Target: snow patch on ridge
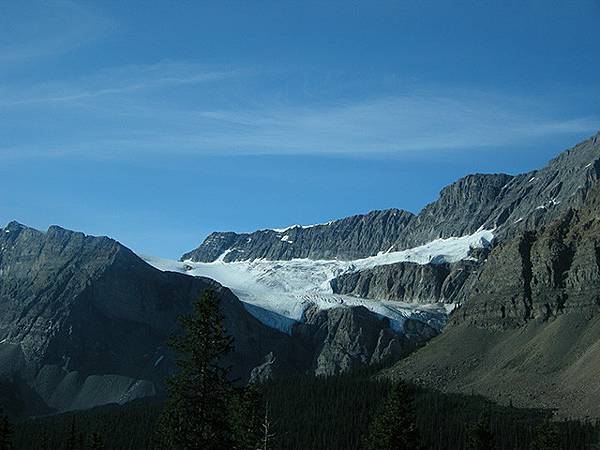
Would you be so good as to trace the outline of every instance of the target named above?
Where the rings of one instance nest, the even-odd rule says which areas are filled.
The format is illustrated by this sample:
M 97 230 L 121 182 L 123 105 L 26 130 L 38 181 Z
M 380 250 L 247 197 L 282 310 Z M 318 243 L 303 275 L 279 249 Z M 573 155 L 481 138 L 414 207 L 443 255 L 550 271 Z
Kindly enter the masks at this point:
M 302 225 L 296 224 L 289 226 L 285 228 L 279 228 L 269 229 L 270 231 L 274 231 L 278 233 L 283 233 L 290 230 L 298 228 L 303 229 L 307 229 L 319 226 L 325 226 L 330 225 L 335 221 L 330 221 L 328 222 L 315 224 L 307 225 Z

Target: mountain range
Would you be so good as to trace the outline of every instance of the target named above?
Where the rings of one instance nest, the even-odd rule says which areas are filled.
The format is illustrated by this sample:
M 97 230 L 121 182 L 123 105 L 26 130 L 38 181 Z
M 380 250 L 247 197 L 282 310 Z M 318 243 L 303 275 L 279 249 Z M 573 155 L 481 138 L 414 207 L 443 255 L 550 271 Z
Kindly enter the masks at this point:
M 0 230 L 0 375 L 4 398 L 9 398 L 15 414 L 36 414 L 84 408 L 161 394 L 165 376 L 173 370 L 173 356 L 165 346 L 166 337 L 177 331 L 177 317 L 191 310 L 191 304 L 207 289 L 215 290 L 221 298 L 227 328 L 235 339 L 235 351 L 230 359 L 237 378 L 260 380 L 301 372 L 332 375 L 372 364 L 396 363 L 380 375 L 404 378 L 443 390 L 483 394 L 500 402 L 555 408 L 569 416 L 600 416 L 600 400 L 595 379 L 599 360 L 600 326 L 597 313 L 600 307 L 600 134 L 560 154 L 545 167 L 522 175 L 478 174 L 468 176 L 443 189 L 438 199 L 416 214 L 396 209 L 372 212 L 322 224 L 243 233 L 219 232 L 209 235 L 200 246 L 175 261 L 138 255 L 110 238 L 89 236 L 53 226 L 44 233 L 14 222 Z

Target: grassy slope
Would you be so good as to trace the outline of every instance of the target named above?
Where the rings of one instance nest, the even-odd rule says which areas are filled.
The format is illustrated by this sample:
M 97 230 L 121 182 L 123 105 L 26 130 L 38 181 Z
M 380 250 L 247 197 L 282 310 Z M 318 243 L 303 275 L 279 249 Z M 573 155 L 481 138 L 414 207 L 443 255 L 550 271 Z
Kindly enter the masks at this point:
M 492 331 L 471 326 L 464 323 L 448 329 L 423 348 L 384 372 L 385 375 L 412 380 L 448 392 L 477 393 L 504 404 L 512 403 L 516 406 L 559 408 L 558 415 L 565 417 L 600 417 L 600 383 L 597 378 L 600 370 L 600 317 L 589 318 L 583 313 L 571 313 L 562 315 L 545 323 L 532 323 L 523 328 L 501 331 Z

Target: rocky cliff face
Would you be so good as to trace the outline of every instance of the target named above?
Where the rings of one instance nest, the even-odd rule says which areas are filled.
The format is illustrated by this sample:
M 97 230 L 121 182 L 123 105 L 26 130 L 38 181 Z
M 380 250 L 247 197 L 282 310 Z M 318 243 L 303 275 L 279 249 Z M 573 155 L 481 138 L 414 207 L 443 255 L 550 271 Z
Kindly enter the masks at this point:
M 401 330 L 392 327 L 389 320 L 376 314 L 361 306 L 329 308 L 323 310 L 314 305 L 309 305 L 304 312 L 304 319 L 294 325 L 291 332 L 292 340 L 304 352 L 305 372 L 321 376 L 328 376 L 342 374 L 371 365 L 396 361 L 414 350 L 439 333 L 436 329 L 420 320 L 406 319 Z M 252 371 L 251 380 L 263 382 L 282 374 L 282 362 L 271 352 L 265 358 L 263 362 Z
M 266 327 L 249 315 L 232 293 L 211 280 L 194 278 L 179 274 L 159 271 L 149 266 L 126 248 L 110 238 L 87 236 L 54 226 L 44 233 L 13 222 L 0 231 L 0 374 L 4 380 L 22 380 L 35 391 L 50 408 L 57 410 L 84 408 L 110 402 L 119 402 L 156 393 L 165 375 L 173 368 L 171 355 L 164 347 L 165 338 L 177 328 L 177 317 L 188 312 L 192 303 L 207 289 L 213 289 L 221 296 L 227 329 L 235 338 L 236 349 L 230 360 L 239 376 L 247 376 L 251 368 L 261 363 L 266 354 L 280 350 L 290 344 L 286 336 Z
M 296 226 L 283 230 L 263 230 L 247 234 L 225 233 L 212 233 L 199 248 L 183 255 L 181 259 L 203 262 L 213 261 L 226 252 L 230 251 L 224 256 L 224 261 L 249 260 L 262 258 L 272 260 L 288 260 L 296 258 L 325 259 L 339 259 L 350 260 L 375 254 L 383 249 L 387 250 L 397 241 L 414 217 L 411 213 L 395 209 L 381 211 L 374 211 L 364 215 L 359 215 L 325 224 L 306 227 Z
M 546 321 L 561 314 L 576 311 L 592 314 L 596 312 L 600 303 L 600 189 L 598 185 L 592 191 L 580 209 L 570 209 L 549 225 L 538 229 L 519 232 L 515 237 L 507 240 L 496 248 L 483 268 L 460 312 L 452 319 L 456 323 L 465 322 L 484 327 L 516 328 L 535 320 Z
M 248 313 L 239 300 L 228 290 L 210 279 L 154 269 L 116 241 L 105 237 L 94 237 L 53 226 L 44 233 L 13 222 L 0 231 L 0 382 L 19 389 L 19 397 L 28 396 L 29 409 L 24 413 L 42 413 L 86 408 L 113 402 L 119 403 L 160 393 L 165 378 L 174 368 L 173 355 L 165 345 L 166 338 L 178 328 L 177 317 L 189 312 L 192 304 L 208 288 L 220 295 L 227 331 L 235 337 L 235 350 L 227 362 L 233 366 L 235 376 L 244 379 L 265 380 L 271 377 L 304 372 L 323 374 L 343 373 L 364 365 L 400 357 L 420 345 L 424 338 L 437 333 L 434 329 L 420 322 L 408 320 L 405 333 L 395 332 L 386 320 L 362 308 L 333 308 L 325 311 L 309 308 L 305 311 L 306 321 L 294 328 L 290 336 L 265 326 Z
M 405 234 L 396 243 L 395 249 L 402 249 L 419 245 L 441 237 L 444 238 L 471 234 L 481 228 L 492 229 L 497 225 L 496 221 L 490 219 L 494 217 L 497 206 L 503 192 L 514 177 L 504 174 L 474 174 L 463 178 L 443 189 L 438 199 L 424 208 L 413 222 Z
M 405 332 L 398 332 L 392 329 L 387 319 L 379 317 L 364 307 L 338 308 L 322 310 L 312 306 L 305 311 L 305 320 L 294 327 L 293 336 L 310 348 L 313 356 L 310 370 L 317 375 L 329 376 L 348 372 L 352 370 L 374 364 L 396 360 L 409 353 L 437 334 L 436 330 L 422 322 L 408 319 L 404 325 Z
M 548 225 L 518 232 L 498 245 L 491 253 L 486 264 L 473 276 L 466 300 L 452 316 L 443 334 L 430 342 L 427 346 L 396 365 L 388 374 L 410 379 L 445 390 L 480 393 L 502 402 L 526 406 L 559 408 L 559 414 L 566 416 L 600 416 L 600 397 L 596 388 L 600 356 L 600 183 L 589 188 L 582 203 L 576 202 Z
M 370 256 L 390 250 L 401 250 L 423 244 L 437 238 L 467 235 L 481 229 L 495 229 L 500 240 L 520 230 L 533 229 L 548 224 L 570 208 L 580 206 L 600 175 L 600 135 L 596 135 L 558 156 L 542 169 L 513 177 L 505 174 L 470 175 L 443 189 L 438 200 L 427 206 L 417 215 L 398 210 L 375 211 L 366 215 L 352 217 L 313 227 L 293 227 L 286 230 L 264 230 L 249 234 L 213 233 L 196 249 L 182 256 L 182 260 L 212 261 L 227 252 L 224 261 L 247 260 L 262 258 L 273 260 L 287 260 L 295 258 L 327 259 L 343 259 L 348 260 Z
M 412 263 L 400 263 L 380 266 L 367 270 L 342 275 L 335 278 L 331 281 L 332 291 L 337 294 L 351 295 L 363 298 L 373 299 L 394 300 L 410 303 L 455 303 L 461 298 L 462 290 L 469 277 L 478 269 L 478 261 L 467 261 L 450 264 L 429 264 L 423 265 Z

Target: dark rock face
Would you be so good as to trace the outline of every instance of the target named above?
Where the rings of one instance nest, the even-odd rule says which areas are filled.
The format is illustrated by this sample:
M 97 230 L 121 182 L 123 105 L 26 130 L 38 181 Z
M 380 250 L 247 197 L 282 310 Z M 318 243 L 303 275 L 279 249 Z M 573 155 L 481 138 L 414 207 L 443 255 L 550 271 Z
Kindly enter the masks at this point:
M 0 232 L 0 380 L 25 387 L 39 400 L 35 411 L 42 412 L 83 409 L 108 403 L 124 403 L 137 398 L 155 395 L 161 391 L 165 377 L 175 369 L 173 355 L 165 345 L 166 338 L 178 329 L 177 317 L 190 311 L 192 303 L 208 288 L 220 295 L 227 331 L 235 337 L 235 350 L 227 362 L 233 366 L 235 377 L 263 381 L 286 374 L 308 372 L 320 374 L 343 373 L 364 365 L 400 357 L 418 346 L 425 337 L 436 333 L 434 329 L 419 322 L 407 323 L 407 335 L 395 333 L 387 322 L 364 308 L 336 309 L 321 311 L 311 308 L 306 312 L 306 323 L 297 325 L 291 337 L 267 327 L 251 316 L 231 292 L 212 280 L 154 269 L 113 239 L 88 236 L 53 226 L 45 233 L 12 222 Z
M 505 224 L 502 230 L 504 236 L 510 236 L 517 230 L 536 229 L 553 221 L 571 208 L 581 208 L 592 189 L 598 181 L 600 172 L 600 134 L 599 134 L 562 153 L 542 169 L 515 177 L 501 194 L 502 201 L 495 212 L 499 223 Z
M 600 186 L 596 186 L 590 193 L 586 202 L 580 209 L 567 211 L 552 223 L 535 231 L 524 231 L 499 245 L 491 254 L 488 262 L 482 269 L 459 314 L 452 320 L 457 323 L 464 321 L 483 327 L 510 328 L 520 327 L 533 320 L 546 321 L 558 315 L 574 311 L 595 314 L 600 304 Z
M 495 229 L 499 241 L 512 236 L 519 231 L 536 229 L 550 223 L 570 209 L 581 207 L 593 187 L 599 179 L 600 169 L 600 133 L 562 153 L 542 169 L 512 177 L 505 175 L 470 175 L 443 189 L 438 200 L 424 208 L 413 223 L 407 233 L 398 244 L 398 248 L 417 245 L 435 238 L 471 234 L 480 228 L 487 229 Z
M 321 310 L 313 306 L 305 310 L 305 321 L 294 326 L 293 336 L 305 343 L 313 355 L 311 370 L 317 375 L 332 375 L 349 372 L 354 369 L 391 360 L 396 360 L 409 353 L 437 333 L 433 328 L 421 322 L 410 320 L 404 326 L 410 328 L 410 333 L 398 333 L 391 328 L 387 319 L 382 319 L 362 306 Z
M 348 260 L 376 254 L 383 249 L 387 250 L 397 241 L 414 217 L 411 213 L 395 209 L 381 211 L 374 211 L 367 214 L 350 217 L 326 224 L 303 228 L 299 226 L 290 228 L 284 231 L 264 230 L 248 234 L 222 233 L 212 233 L 199 248 L 182 256 L 181 260 L 189 260 L 207 262 L 213 261 L 227 250 L 231 251 L 223 258 L 226 262 L 238 260 L 248 260 L 262 258 L 273 260 L 289 260 L 295 258 L 326 259 L 341 259 Z
M 173 359 L 164 346 L 165 339 L 177 329 L 177 317 L 190 311 L 191 304 L 207 289 L 213 289 L 220 295 L 227 329 L 235 338 L 235 349 L 230 362 L 239 376 L 247 377 L 252 368 L 260 364 L 269 352 L 277 353 L 290 344 L 288 337 L 265 326 L 249 315 L 235 296 L 212 280 L 195 278 L 154 269 L 116 241 L 103 237 L 92 237 L 55 227 L 43 233 L 13 222 L 0 231 L 0 366 L 3 379 L 21 378 L 54 410 L 84 408 L 111 402 L 121 403 L 139 397 L 155 394 L 166 374 L 173 369 Z
M 271 351 L 265 358 L 264 362 L 260 365 L 254 368 L 251 373 L 249 378 L 250 383 L 264 383 L 273 379 L 278 371 L 279 365 L 275 357 Z
M 582 205 L 591 188 L 598 180 L 600 173 L 600 135 L 596 135 L 558 156 L 543 169 L 516 176 L 501 174 L 484 175 L 480 174 L 470 175 L 443 189 L 438 200 L 425 207 L 417 216 L 401 210 L 376 211 L 362 216 L 356 216 L 309 228 L 296 227 L 283 231 L 264 230 L 249 234 L 213 233 L 195 250 L 184 255 L 181 260 L 212 261 L 229 249 L 224 261 L 257 259 L 288 260 L 293 258 L 338 259 L 348 260 L 375 255 L 382 251 L 406 249 L 426 243 L 437 238 L 471 234 L 481 228 L 494 229 L 501 240 L 521 230 L 534 229 L 550 223 L 570 208 Z
M 416 218 L 407 232 L 396 244 L 396 249 L 402 249 L 419 245 L 441 237 L 463 236 L 474 233 L 493 217 L 501 194 L 508 184 L 514 177 L 504 174 L 474 174 L 463 178 L 443 189 L 440 193 L 439 199 L 425 207 Z M 483 228 L 492 229 L 497 224 L 491 223 Z
M 558 408 L 562 416 L 600 417 L 600 396 L 597 389 L 597 375 L 600 365 L 600 183 L 588 189 L 585 200 L 576 208 L 566 210 L 552 222 L 535 230 L 522 231 L 500 243 L 491 253 L 486 264 L 471 279 L 467 297 L 460 308 L 454 313 L 442 335 L 394 367 L 389 374 L 450 391 L 476 392 L 502 402 L 525 406 Z
M 331 281 L 331 285 L 334 293 L 354 296 L 371 299 L 395 300 L 410 303 L 419 303 L 424 304 L 441 302 L 446 303 L 452 303 L 459 299 L 463 287 L 471 274 L 476 271 L 478 265 L 477 261 L 463 261 L 453 264 L 433 264 L 421 265 L 414 263 L 400 263 L 380 266 L 362 271 L 341 275 Z

